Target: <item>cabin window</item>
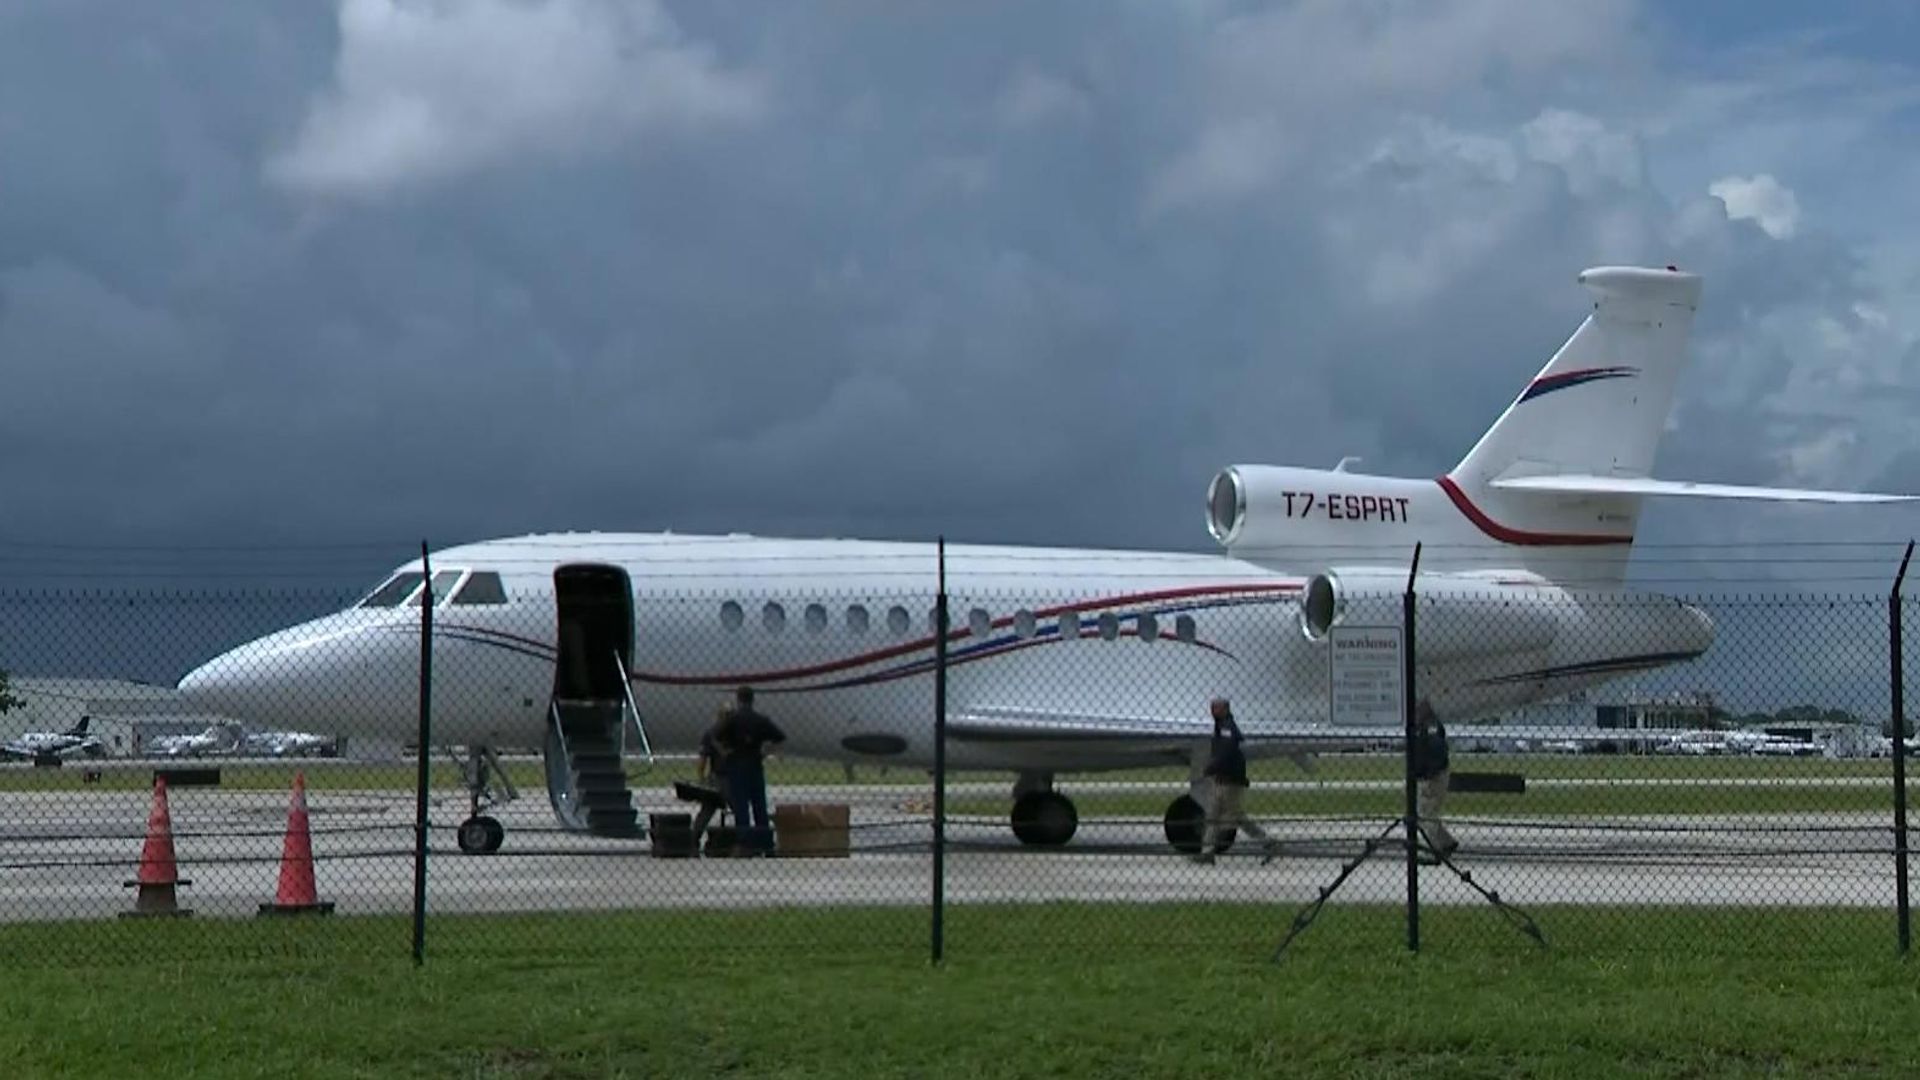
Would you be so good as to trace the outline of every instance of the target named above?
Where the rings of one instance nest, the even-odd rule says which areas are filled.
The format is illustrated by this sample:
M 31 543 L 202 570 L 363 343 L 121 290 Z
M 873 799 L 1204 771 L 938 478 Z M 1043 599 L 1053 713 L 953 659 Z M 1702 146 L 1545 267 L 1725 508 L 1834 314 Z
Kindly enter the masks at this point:
M 989 613 L 981 608 L 973 608 L 969 613 L 969 630 L 974 638 L 985 638 L 991 633 L 992 621 Z
M 448 597 L 464 572 L 463 570 L 442 570 L 434 573 L 430 586 L 416 594 L 408 601 L 408 606 L 418 607 L 427 600 L 428 594 L 432 595 L 432 602 L 436 605 Z
M 888 624 L 891 631 L 896 637 L 905 635 L 908 631 L 910 624 L 910 616 L 904 607 L 896 605 L 891 608 L 888 613 Z
M 1016 612 L 1013 619 L 1013 629 L 1015 636 L 1023 640 L 1030 639 L 1036 634 L 1036 622 L 1035 617 L 1031 611 L 1023 609 Z
M 845 620 L 846 630 L 853 635 L 863 635 L 869 630 L 869 614 L 866 608 L 860 605 L 850 605 L 846 611 Z
M 1159 630 L 1156 617 L 1150 614 L 1141 614 L 1137 619 L 1138 635 L 1142 641 L 1151 642 L 1157 639 L 1159 635 Z
M 783 632 L 786 622 L 786 614 L 781 604 L 770 601 L 763 606 L 762 615 L 763 630 L 771 634 L 778 634 Z
M 810 634 L 818 634 L 824 631 L 827 625 L 828 617 L 825 609 L 821 604 L 808 604 L 804 611 L 803 618 L 806 629 Z
M 1176 618 L 1175 625 L 1175 637 L 1183 643 L 1192 644 L 1196 639 L 1196 628 L 1194 618 L 1189 615 L 1181 615 Z
M 508 602 L 502 579 L 498 572 L 482 571 L 473 573 L 452 599 L 453 606 L 494 605 L 503 605 Z
M 1097 621 L 1099 635 L 1103 640 L 1112 641 L 1118 637 L 1119 622 L 1118 618 L 1113 612 L 1104 612 L 1099 617 Z
M 420 585 L 424 578 L 422 573 L 414 571 L 406 571 L 395 575 L 379 587 L 364 600 L 360 606 L 366 608 L 391 608 L 399 605 Z
M 1061 639 L 1077 639 L 1080 635 L 1080 620 L 1078 612 L 1068 611 L 1061 614 L 1059 618 L 1059 635 Z
M 730 632 L 737 632 L 743 624 L 744 618 L 744 612 L 742 607 L 737 601 L 727 600 L 720 607 L 720 620 L 724 629 Z

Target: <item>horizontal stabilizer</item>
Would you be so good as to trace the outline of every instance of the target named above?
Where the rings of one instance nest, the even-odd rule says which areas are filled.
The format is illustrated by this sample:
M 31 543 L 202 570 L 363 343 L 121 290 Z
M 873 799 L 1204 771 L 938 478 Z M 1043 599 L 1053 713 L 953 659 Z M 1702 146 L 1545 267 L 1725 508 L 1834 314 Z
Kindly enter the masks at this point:
M 1646 496 L 1683 496 L 1707 498 L 1847 504 L 1879 504 L 1917 501 L 1920 496 L 1747 486 L 1660 480 L 1647 477 L 1618 477 L 1591 475 L 1540 475 L 1491 480 L 1488 485 L 1494 489 L 1559 494 L 1612 494 Z

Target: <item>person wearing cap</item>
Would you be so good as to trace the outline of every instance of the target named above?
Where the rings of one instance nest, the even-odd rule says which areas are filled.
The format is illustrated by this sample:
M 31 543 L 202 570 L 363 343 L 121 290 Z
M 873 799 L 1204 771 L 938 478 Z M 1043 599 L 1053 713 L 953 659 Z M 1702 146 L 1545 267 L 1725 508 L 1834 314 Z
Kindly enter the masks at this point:
M 1277 852 L 1277 842 L 1243 812 L 1244 795 L 1249 785 L 1246 759 L 1241 744 L 1244 737 L 1232 714 L 1227 698 L 1217 697 L 1209 703 L 1214 726 L 1204 776 L 1211 782 L 1201 850 L 1191 857 L 1196 862 L 1211 863 L 1236 829 L 1261 842 L 1265 853 L 1263 862 L 1271 861 Z
M 1450 778 L 1450 761 L 1446 730 L 1428 699 L 1422 698 L 1415 708 L 1414 772 L 1418 785 L 1417 809 L 1422 837 L 1439 859 L 1449 858 L 1459 845 L 1444 823 L 1442 809 Z
M 768 812 L 764 757 L 767 748 L 785 742 L 785 735 L 777 725 L 754 708 L 754 692 L 750 686 L 740 686 L 735 693 L 735 704 L 716 727 L 714 742 L 725 758 L 726 791 L 743 854 L 771 855 L 773 842 Z

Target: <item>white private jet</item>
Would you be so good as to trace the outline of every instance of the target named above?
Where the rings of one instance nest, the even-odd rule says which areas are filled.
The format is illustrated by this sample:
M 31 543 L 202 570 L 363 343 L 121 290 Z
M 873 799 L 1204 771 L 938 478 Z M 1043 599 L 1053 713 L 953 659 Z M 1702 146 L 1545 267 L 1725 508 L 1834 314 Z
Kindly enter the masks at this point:
M 0 757 L 41 761 L 58 759 L 77 754 L 93 757 L 105 757 L 105 750 L 99 739 L 88 734 L 90 716 L 82 716 L 67 732 L 25 732 L 17 738 L 0 745 Z
M 1077 810 L 1053 785 L 1055 773 L 1198 762 L 1206 755 L 1209 697 L 1231 697 L 1255 757 L 1390 740 L 1400 725 L 1392 708 L 1372 728 L 1336 727 L 1330 715 L 1330 633 L 1337 625 L 1396 624 L 1414 545 L 1420 543 L 1419 688 L 1450 721 L 1464 721 L 1699 656 L 1715 636 L 1704 611 L 1658 595 L 1625 598 L 1623 579 L 1643 497 L 1664 496 L 1856 503 L 1907 501 L 1910 497 L 1673 482 L 1650 476 L 1700 293 L 1700 278 L 1668 268 L 1598 267 L 1577 277 L 1596 296 L 1592 312 L 1457 467 L 1433 480 L 1271 466 L 1230 466 L 1210 482 L 1207 524 L 1223 555 L 951 545 L 946 551 L 950 607 L 947 765 L 1014 772 L 1012 829 L 1023 843 L 1061 845 L 1077 830 Z M 469 749 L 473 814 L 458 831 L 464 851 L 497 850 L 503 829 L 480 813 L 496 746 L 544 746 L 550 802 L 563 827 L 609 836 L 639 832 L 621 761 L 630 727 L 643 753 L 692 749 L 728 688 L 749 683 L 786 729 L 794 756 L 927 767 L 932 763 L 935 636 L 927 629 L 936 559 L 933 544 L 601 533 L 527 536 L 453 547 L 404 565 L 352 608 L 242 645 L 186 675 L 179 690 L 206 709 L 262 723 L 402 740 L 416 731 L 421 603 L 433 603 L 432 744 Z M 1202 810 L 1190 792 L 1166 809 L 1168 841 L 1192 849 Z
M 213 724 L 198 733 L 162 736 L 152 739 L 146 747 L 151 755 L 167 757 L 196 757 L 233 754 L 242 747 L 244 739 L 240 727 L 232 724 Z
M 268 756 L 335 756 L 339 742 L 334 736 L 298 731 L 264 731 L 247 733 L 244 738 L 244 753 Z

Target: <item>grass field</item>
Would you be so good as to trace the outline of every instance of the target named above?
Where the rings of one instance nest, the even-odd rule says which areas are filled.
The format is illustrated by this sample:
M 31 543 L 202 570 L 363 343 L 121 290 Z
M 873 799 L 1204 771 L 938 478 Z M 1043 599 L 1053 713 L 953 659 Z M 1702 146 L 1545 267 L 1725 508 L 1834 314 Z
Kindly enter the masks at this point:
M 1409 1077 L 1564 1076 L 1911 1076 L 1920 978 L 1896 956 L 1887 913 L 1550 909 L 1537 912 L 1555 946 L 1537 951 L 1478 908 L 1427 912 L 1423 953 L 1407 954 L 1398 911 L 1334 907 L 1276 965 L 1269 955 L 1292 912 L 1261 907 L 1085 907 L 958 908 L 951 913 L 948 962 L 928 968 L 924 911 L 866 911 L 431 919 L 425 968 L 409 964 L 405 921 L 115 923 L 1 928 L 0 1067 L 10 1076 L 610 1077 L 1160 1077 L 1286 1075 Z

